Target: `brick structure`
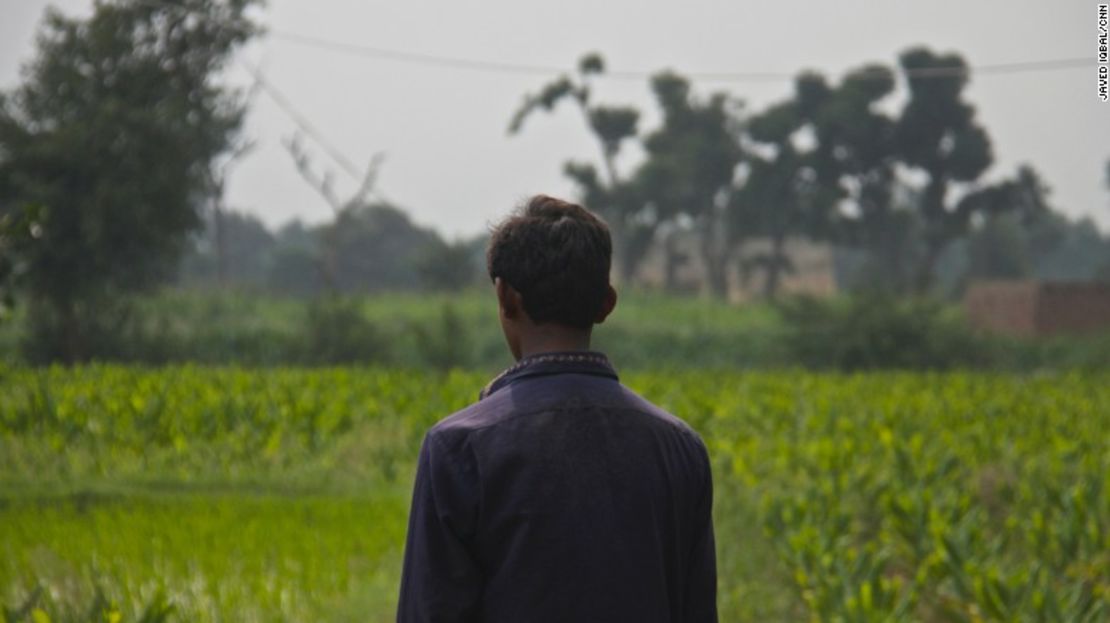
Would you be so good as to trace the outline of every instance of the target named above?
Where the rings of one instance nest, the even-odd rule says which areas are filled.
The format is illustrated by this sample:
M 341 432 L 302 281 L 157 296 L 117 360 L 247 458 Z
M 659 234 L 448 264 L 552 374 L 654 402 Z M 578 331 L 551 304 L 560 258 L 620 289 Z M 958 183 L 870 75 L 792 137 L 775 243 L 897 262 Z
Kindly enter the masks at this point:
M 1012 281 L 1008 282 L 985 282 L 972 284 L 965 297 L 965 310 L 969 323 L 976 328 L 1010 335 L 1031 337 L 1110 330 L 1110 283 Z

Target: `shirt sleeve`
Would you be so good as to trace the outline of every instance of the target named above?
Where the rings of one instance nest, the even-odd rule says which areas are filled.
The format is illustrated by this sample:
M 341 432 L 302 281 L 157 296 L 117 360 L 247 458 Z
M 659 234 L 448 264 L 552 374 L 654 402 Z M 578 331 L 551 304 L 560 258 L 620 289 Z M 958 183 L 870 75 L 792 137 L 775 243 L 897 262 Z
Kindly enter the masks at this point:
M 472 532 L 475 504 L 473 487 L 467 485 L 473 475 L 453 461 L 437 437 L 431 432 L 425 436 L 420 453 L 408 525 L 397 615 L 397 623 L 459 623 L 476 620 L 483 588 L 483 579 L 478 565 L 467 543 Z
M 710 463 L 704 444 L 700 444 L 704 462 L 704 488 L 695 515 L 693 548 L 691 553 L 687 592 L 685 603 L 687 612 L 684 621 L 691 623 L 717 623 L 718 617 L 716 601 L 717 593 L 717 577 L 715 547 L 715 539 L 712 516 L 713 496 L 713 483 Z

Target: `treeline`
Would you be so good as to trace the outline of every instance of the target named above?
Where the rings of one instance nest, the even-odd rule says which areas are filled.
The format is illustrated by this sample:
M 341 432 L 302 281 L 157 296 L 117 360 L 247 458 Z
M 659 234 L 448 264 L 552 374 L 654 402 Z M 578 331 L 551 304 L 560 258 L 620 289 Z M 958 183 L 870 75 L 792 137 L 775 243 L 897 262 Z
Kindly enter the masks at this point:
M 985 180 L 995 158 L 989 135 L 964 93 L 971 72 L 961 55 L 914 48 L 901 53 L 897 68 L 868 63 L 834 81 L 810 70 L 798 74 L 791 96 L 756 112 L 728 92 L 698 95 L 687 78 L 673 71 L 660 72 L 649 81 L 662 121 L 647 132 L 639 130 L 640 110 L 596 102 L 594 81 L 605 73 L 605 63 L 597 53 L 581 58 L 576 75 L 559 77 L 525 99 L 509 124 L 510 134 L 520 132 L 528 118 L 566 102 L 578 108 L 600 150 L 598 162 L 568 160 L 563 172 L 575 182 L 581 202 L 605 216 L 614 237 L 616 272 L 624 285 L 646 285 L 644 263 L 651 252 L 662 256 L 662 283 L 669 292 L 684 291 L 677 280 L 682 267 L 697 265 L 703 291 L 725 299 L 733 282 L 730 273 L 757 284 L 764 299 L 776 299 L 785 277 L 796 270 L 787 242 L 803 239 L 833 248 L 833 276 L 839 290 L 955 297 L 972 281 L 990 279 L 1110 280 L 1110 239 L 1088 218 L 1071 220 L 1050 203 L 1050 189 L 1031 165 L 1022 165 L 1007 179 Z M 451 290 L 471 284 L 482 269 L 481 238 L 447 243 L 430 230 L 413 225 L 400 208 L 358 197 L 338 202 L 310 171 L 306 154 L 295 144 L 291 150 L 302 174 L 333 205 L 335 220 L 310 230 L 295 222 L 272 234 L 244 214 L 212 212 L 208 232 L 186 264 L 185 277 L 222 283 L 240 281 L 282 293 L 345 292 L 424 289 Z M 633 166 L 621 168 L 630 146 L 643 155 Z
M 1031 279 L 1050 281 L 1091 281 L 1110 282 L 1110 235 L 1104 234 L 1090 217 L 1071 219 L 1059 212 L 1050 209 L 1031 218 L 1013 213 L 991 215 L 972 225 L 966 236 L 956 240 L 939 256 L 936 268 L 936 281 L 932 294 L 945 299 L 958 299 L 971 282 L 985 280 Z M 851 292 L 869 289 L 873 279 L 886 283 L 883 279 L 890 271 L 875 262 L 867 252 L 849 248 L 837 252 L 837 280 L 840 288 Z M 906 244 L 919 244 L 912 234 Z
M 206 215 L 204 228 L 193 235 L 172 283 L 187 288 L 229 288 L 300 297 L 314 297 L 329 293 L 352 294 L 390 292 L 455 292 L 484 282 L 486 235 L 451 241 L 443 239 L 434 229 L 415 224 L 403 209 L 382 203 L 355 204 L 343 211 L 339 220 L 309 226 L 295 219 L 274 230 L 249 213 L 234 211 Z M 1035 279 L 1059 281 L 1110 281 L 1110 236 L 1103 234 L 1090 218 L 1070 219 L 1057 211 L 1046 211 L 1027 221 L 1019 214 L 996 214 L 971 227 L 967 235 L 948 246 L 937 261 L 934 294 L 943 299 L 956 300 L 970 281 L 996 279 Z M 876 264 L 873 256 L 863 249 L 833 247 L 833 276 L 837 289 L 851 293 L 871 290 L 895 269 Z M 329 276 L 323 248 L 330 235 L 333 242 L 334 276 Z
M 485 236 L 449 241 L 430 228 L 414 224 L 405 211 L 385 203 L 354 203 L 344 207 L 335 220 L 312 226 L 295 219 L 274 231 L 249 213 L 233 211 L 211 212 L 205 218 L 205 228 L 193 236 L 181 264 L 175 283 L 188 287 L 230 287 L 303 297 L 341 293 L 422 292 L 454 292 L 478 283 L 484 269 Z
M 650 82 L 662 122 L 648 133 L 638 131 L 639 109 L 596 102 L 594 79 L 605 74 L 605 63 L 597 53 L 583 57 L 575 75 L 558 78 L 527 98 L 509 125 L 510 133 L 519 132 L 529 117 L 567 102 L 579 109 L 600 150 L 598 162 L 567 161 L 564 172 L 578 184 L 584 202 L 604 215 L 612 227 L 623 281 L 635 283 L 650 249 L 664 252 L 666 284 L 673 287 L 677 267 L 693 260 L 701 266 L 707 291 L 722 297 L 727 295 L 729 270 L 762 279 L 764 296 L 775 298 L 784 275 L 794 270 L 786 241 L 799 238 L 830 244 L 848 252 L 838 266 L 843 285 L 900 293 L 933 294 L 973 278 L 1043 277 L 1085 279 L 1110 277 L 1110 243 L 1088 220 L 1072 224 L 1048 203 L 1049 188 L 1029 164 L 996 182 L 984 178 L 995 159 L 991 139 L 965 94 L 971 71 L 961 55 L 916 47 L 903 52 L 896 67 L 867 63 L 834 81 L 812 70 L 799 73 L 791 96 L 756 112 L 728 92 L 698 95 L 687 78 L 670 70 L 655 75 Z M 674 239 L 695 235 L 699 257 L 686 257 Z M 644 156 L 634 167 L 621 168 L 622 155 L 633 143 Z M 757 252 L 745 252 L 754 240 L 762 241 Z

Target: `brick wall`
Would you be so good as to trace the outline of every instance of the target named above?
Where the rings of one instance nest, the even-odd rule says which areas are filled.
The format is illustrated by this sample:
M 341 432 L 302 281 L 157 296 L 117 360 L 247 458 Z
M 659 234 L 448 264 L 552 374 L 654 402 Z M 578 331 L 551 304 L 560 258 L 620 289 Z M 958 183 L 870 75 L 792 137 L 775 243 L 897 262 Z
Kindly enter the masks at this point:
M 1110 284 L 1024 281 L 1020 282 L 986 282 L 971 284 L 965 297 L 965 310 L 970 325 L 981 329 L 1015 336 L 1044 336 L 1073 333 L 1082 333 L 1100 330 L 1110 330 Z

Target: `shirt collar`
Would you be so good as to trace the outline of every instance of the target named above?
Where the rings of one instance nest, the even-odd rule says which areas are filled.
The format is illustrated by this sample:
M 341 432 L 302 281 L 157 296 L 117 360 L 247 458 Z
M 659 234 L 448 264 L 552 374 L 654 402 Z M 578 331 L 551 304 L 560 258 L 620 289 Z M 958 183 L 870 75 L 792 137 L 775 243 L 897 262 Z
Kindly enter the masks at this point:
M 614 380 L 618 380 L 617 374 L 608 359 L 603 353 L 592 351 L 558 351 L 538 354 L 523 358 L 493 379 L 479 394 L 480 401 L 518 379 L 525 377 L 564 373 L 588 374 L 608 377 Z

